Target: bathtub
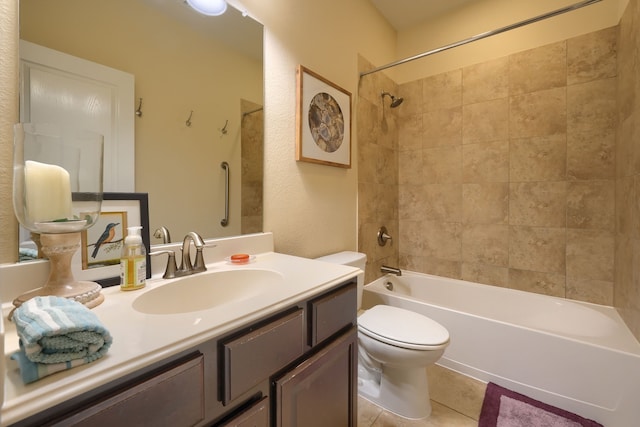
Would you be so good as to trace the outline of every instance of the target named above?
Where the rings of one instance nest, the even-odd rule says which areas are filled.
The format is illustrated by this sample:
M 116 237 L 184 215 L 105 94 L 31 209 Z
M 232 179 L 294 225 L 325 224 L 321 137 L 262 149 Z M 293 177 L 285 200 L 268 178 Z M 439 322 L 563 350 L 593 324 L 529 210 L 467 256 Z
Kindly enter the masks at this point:
M 386 275 L 364 287 L 363 308 L 384 304 L 400 307 L 421 313 L 447 327 L 452 341 L 437 364 L 485 382 L 490 381 L 531 397 L 597 421 L 608 427 L 629 427 L 638 425 L 640 413 L 640 346 L 614 308 L 425 274 L 403 271 L 402 276 Z

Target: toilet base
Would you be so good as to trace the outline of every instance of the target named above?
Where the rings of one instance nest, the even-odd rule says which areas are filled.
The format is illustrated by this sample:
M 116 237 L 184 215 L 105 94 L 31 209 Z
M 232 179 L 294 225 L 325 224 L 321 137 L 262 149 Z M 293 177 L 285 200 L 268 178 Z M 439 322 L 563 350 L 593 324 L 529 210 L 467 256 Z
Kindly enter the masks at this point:
M 370 375 L 366 367 L 359 366 L 358 385 L 358 394 L 367 400 L 384 409 L 401 417 L 414 420 L 424 419 L 430 416 L 431 408 L 426 371 L 425 367 L 410 369 L 398 369 L 385 366 L 381 375 Z

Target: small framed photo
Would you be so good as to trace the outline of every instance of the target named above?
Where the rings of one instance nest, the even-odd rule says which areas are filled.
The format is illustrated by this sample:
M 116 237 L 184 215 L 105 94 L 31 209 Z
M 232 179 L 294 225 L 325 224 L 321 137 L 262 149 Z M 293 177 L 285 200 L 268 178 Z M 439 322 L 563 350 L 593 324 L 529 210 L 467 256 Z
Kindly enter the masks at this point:
M 90 280 L 99 283 L 104 287 L 119 284 L 120 262 L 121 253 L 128 227 L 137 226 L 142 226 L 142 237 L 147 253 L 147 278 L 151 278 L 151 266 L 149 258 L 150 245 L 148 195 L 147 193 L 110 193 L 104 192 L 100 215 L 93 226 L 81 232 L 81 245 L 79 253 L 75 255 L 72 264 L 75 276 L 80 280 Z
M 351 168 L 351 93 L 329 81 L 300 64 L 297 69 L 296 154 L 296 160 L 346 168 Z

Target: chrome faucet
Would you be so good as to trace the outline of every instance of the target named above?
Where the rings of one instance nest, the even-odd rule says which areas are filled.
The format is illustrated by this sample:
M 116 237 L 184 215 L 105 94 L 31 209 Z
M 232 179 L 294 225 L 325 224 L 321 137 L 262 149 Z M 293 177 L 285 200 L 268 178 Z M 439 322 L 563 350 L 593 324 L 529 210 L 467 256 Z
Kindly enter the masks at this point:
M 200 272 L 206 271 L 203 255 L 203 250 L 205 246 L 204 240 L 202 238 L 197 232 L 189 232 L 184 238 L 182 248 L 182 261 L 180 267 L 176 272 L 176 277 L 189 275 Z M 190 250 L 191 243 L 192 241 L 196 249 L 196 254 L 194 264 L 191 263 Z
M 402 274 L 401 270 L 398 268 L 382 265 L 380 269 L 382 273 L 389 273 L 394 274 L 397 276 L 401 276 Z

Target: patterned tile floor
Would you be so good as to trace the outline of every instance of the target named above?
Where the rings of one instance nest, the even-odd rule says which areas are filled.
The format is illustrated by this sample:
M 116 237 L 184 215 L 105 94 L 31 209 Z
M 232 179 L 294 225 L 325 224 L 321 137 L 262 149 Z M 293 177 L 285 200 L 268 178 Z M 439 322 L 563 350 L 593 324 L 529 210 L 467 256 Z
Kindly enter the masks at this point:
M 414 421 L 405 419 L 383 410 L 379 407 L 358 396 L 358 427 L 477 427 L 477 421 L 471 418 L 465 416 L 447 407 L 432 401 L 432 413 L 430 417 L 422 421 Z

